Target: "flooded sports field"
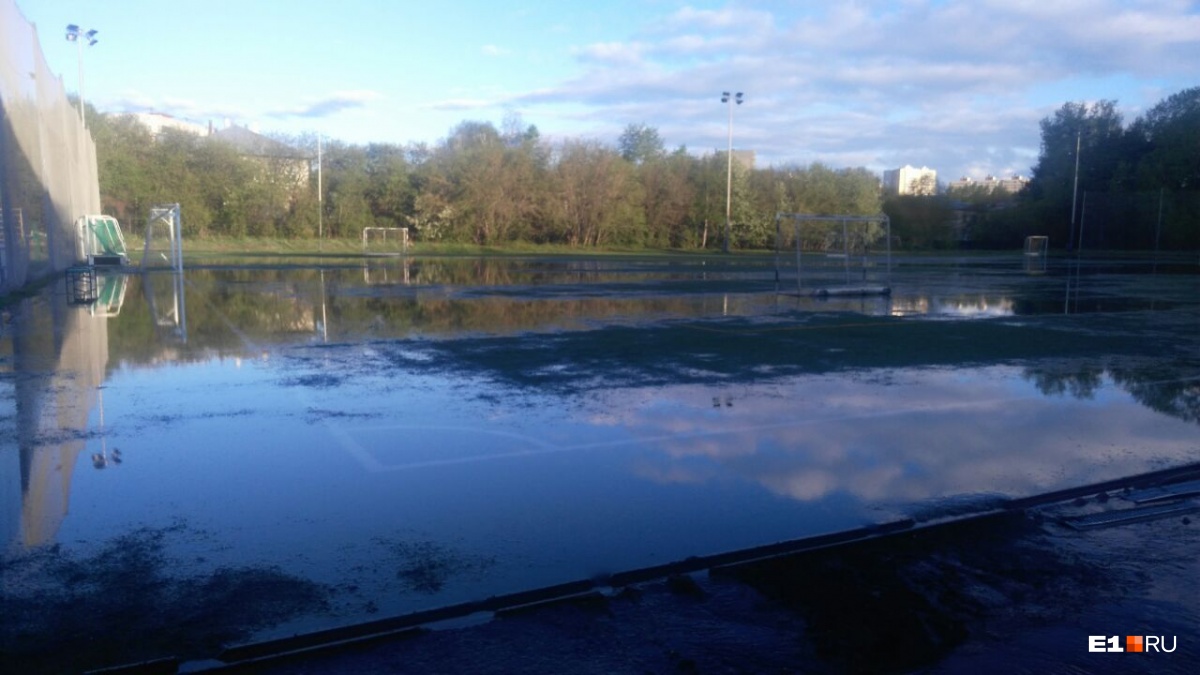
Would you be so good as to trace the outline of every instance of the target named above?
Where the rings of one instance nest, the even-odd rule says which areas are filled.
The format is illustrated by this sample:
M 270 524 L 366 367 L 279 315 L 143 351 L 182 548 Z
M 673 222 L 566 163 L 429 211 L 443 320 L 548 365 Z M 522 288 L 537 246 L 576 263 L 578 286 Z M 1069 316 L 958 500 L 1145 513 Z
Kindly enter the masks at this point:
M 887 295 L 813 297 L 776 272 L 770 256 L 255 258 L 190 260 L 182 277 L 164 270 L 101 273 L 97 301 L 77 305 L 62 280 L 4 310 L 0 341 L 0 651 L 42 668 L 66 648 L 92 652 L 91 666 L 169 655 L 212 656 L 225 646 L 349 624 L 687 559 L 909 518 L 922 522 L 989 509 L 1003 501 L 1200 461 L 1200 267 L 1195 259 L 1030 259 L 1016 256 L 896 257 Z

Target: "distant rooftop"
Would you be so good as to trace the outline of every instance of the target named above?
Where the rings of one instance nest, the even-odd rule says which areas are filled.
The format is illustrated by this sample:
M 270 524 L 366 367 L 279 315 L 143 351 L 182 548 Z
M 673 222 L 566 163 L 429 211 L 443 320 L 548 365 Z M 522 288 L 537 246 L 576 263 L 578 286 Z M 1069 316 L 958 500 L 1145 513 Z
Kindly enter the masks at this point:
M 213 131 L 212 137 L 233 147 L 243 154 L 260 156 L 306 158 L 307 156 L 301 151 L 288 145 L 257 133 L 245 127 L 234 125 L 230 125 L 225 128 Z

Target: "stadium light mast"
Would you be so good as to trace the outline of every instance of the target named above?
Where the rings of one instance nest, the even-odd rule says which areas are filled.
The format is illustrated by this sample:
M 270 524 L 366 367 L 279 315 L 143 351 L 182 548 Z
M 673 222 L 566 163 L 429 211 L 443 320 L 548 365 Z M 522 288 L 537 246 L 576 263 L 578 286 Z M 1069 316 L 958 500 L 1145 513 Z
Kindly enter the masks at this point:
M 1075 153 L 1075 160 L 1074 181 L 1072 197 L 1072 206 L 1070 228 L 1070 234 L 1068 244 L 1068 253 L 1074 249 L 1073 243 L 1075 235 L 1076 213 L 1078 187 L 1081 141 L 1081 130 L 1077 129 L 1077 139 Z M 1082 239 L 1082 232 L 1080 237 Z
M 733 106 L 743 104 L 743 92 L 738 92 L 731 96 L 729 91 L 722 92 L 721 102 L 728 105 L 728 133 L 727 156 L 727 193 L 725 227 L 723 253 L 729 253 L 730 247 L 732 166 Z
M 86 129 L 86 121 L 84 93 L 83 60 L 83 43 L 87 41 L 87 46 L 94 46 L 98 41 L 95 36 L 99 33 L 93 29 L 85 31 L 76 24 L 69 24 L 66 28 L 65 38 L 69 42 L 75 42 L 77 49 L 78 83 L 81 122 Z
M 323 241 L 323 196 L 322 173 L 322 141 L 321 134 L 317 133 L 317 180 L 318 202 L 318 246 L 320 251 Z

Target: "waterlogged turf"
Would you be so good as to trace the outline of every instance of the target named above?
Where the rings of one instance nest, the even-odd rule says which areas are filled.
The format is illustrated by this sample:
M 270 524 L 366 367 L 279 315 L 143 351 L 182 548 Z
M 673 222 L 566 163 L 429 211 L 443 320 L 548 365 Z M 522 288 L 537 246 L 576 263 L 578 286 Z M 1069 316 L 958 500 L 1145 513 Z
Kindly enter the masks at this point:
M 813 298 L 808 289 L 845 280 L 836 264 L 825 279 L 776 274 L 771 256 L 618 258 L 413 258 L 203 262 L 178 280 L 166 272 L 105 276 L 99 304 L 72 306 L 61 284 L 4 311 L 0 353 L 0 605 L 24 608 L 0 617 L 0 648 L 33 670 L 59 670 L 64 649 L 93 667 L 160 655 L 211 657 L 221 645 L 334 626 L 906 517 L 924 521 L 989 508 L 1003 500 L 1200 461 L 1200 269 L 1193 260 L 1033 260 L 1016 256 L 896 259 L 888 296 Z M 126 616 L 147 637 L 87 651 L 71 626 L 98 625 L 105 617 Z M 202 599 L 226 597 L 227 613 Z

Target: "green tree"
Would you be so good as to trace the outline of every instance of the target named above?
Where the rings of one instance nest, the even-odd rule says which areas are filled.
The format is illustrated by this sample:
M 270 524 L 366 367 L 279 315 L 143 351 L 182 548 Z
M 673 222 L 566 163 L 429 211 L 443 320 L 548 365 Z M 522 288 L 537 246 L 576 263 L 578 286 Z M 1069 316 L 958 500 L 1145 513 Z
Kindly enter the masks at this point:
M 360 146 L 350 145 L 337 141 L 331 141 L 325 146 L 323 158 L 323 208 L 324 236 L 332 238 L 346 237 L 355 238 L 361 236 L 362 228 L 376 225 L 369 196 L 371 183 L 367 168 L 368 164 L 366 149 Z
M 621 155 L 625 160 L 635 164 L 642 164 L 664 156 L 664 145 L 657 129 L 643 123 L 639 124 L 632 123 L 627 125 L 618 139 L 618 147 Z
M 1029 197 L 1040 204 L 1040 228 L 1054 240 L 1067 241 L 1070 236 L 1072 206 L 1075 193 L 1075 174 L 1077 138 L 1080 150 L 1078 157 L 1078 192 L 1109 190 L 1119 174 L 1123 131 L 1121 115 L 1116 111 L 1116 101 L 1104 100 L 1095 103 L 1066 103 L 1051 116 L 1041 120 L 1041 151 L 1028 188 Z
M 406 225 L 408 216 L 412 211 L 415 197 L 412 176 L 412 168 L 408 161 L 408 154 L 404 147 L 391 144 L 374 143 L 367 146 L 365 156 L 367 180 L 367 196 L 375 223 L 383 227 L 402 227 Z
M 689 180 L 694 160 L 684 152 L 677 152 L 667 156 L 661 156 L 645 162 L 639 167 L 638 174 L 643 200 L 644 215 L 647 229 L 647 243 L 657 246 L 681 247 L 689 244 L 689 233 L 690 215 L 695 189 Z
M 1200 87 L 1195 87 L 1175 94 L 1155 105 L 1135 121 L 1128 131 L 1132 146 L 1141 153 L 1136 159 L 1136 185 L 1142 189 L 1193 190 L 1200 189 Z
M 644 232 L 640 206 L 635 190 L 636 184 L 631 165 L 616 152 L 598 142 L 569 140 L 562 143 L 554 169 L 554 193 L 548 211 L 554 224 L 552 228 L 556 240 L 575 245 L 588 246 L 640 243 Z
M 892 236 L 906 249 L 946 248 L 955 245 L 952 228 L 953 212 L 947 199 L 942 196 L 914 195 L 893 195 L 884 200 L 882 207 L 883 211 L 890 219 Z

